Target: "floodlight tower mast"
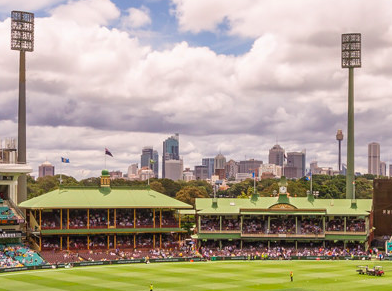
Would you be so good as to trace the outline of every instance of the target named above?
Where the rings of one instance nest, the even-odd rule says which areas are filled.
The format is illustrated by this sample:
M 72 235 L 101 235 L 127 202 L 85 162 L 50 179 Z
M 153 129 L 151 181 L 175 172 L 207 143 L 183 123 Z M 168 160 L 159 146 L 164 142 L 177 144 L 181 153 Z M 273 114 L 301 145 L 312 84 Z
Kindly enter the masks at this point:
M 348 116 L 347 139 L 347 162 L 346 185 L 346 199 L 354 199 L 354 185 L 355 181 L 354 172 L 354 68 L 361 68 L 361 33 L 351 33 L 349 34 L 342 34 L 342 68 L 349 68 L 348 99 Z
M 25 164 L 26 162 L 26 77 L 25 54 L 26 51 L 32 52 L 34 49 L 34 15 L 33 13 L 18 11 L 11 11 L 11 50 L 16 50 L 20 51 L 19 82 L 19 95 L 18 118 L 18 163 Z M 27 178 L 25 174 L 21 174 L 18 179 L 18 185 L 17 204 L 27 199 Z
M 337 132 L 336 137 L 337 142 L 338 140 L 338 164 L 339 174 L 341 174 L 341 142 L 343 139 L 343 134 L 341 129 L 340 128 Z

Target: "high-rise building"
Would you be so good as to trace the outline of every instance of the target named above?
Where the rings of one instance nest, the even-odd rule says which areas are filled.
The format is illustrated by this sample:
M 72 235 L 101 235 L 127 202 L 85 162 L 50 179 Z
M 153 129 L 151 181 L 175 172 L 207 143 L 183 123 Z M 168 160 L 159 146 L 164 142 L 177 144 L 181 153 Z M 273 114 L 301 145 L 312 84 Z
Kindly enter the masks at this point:
M 259 168 L 259 173 L 258 177 L 260 178 L 263 176 L 267 176 L 265 175 L 270 174 L 274 177 L 279 178 L 282 176 L 282 167 L 275 164 L 261 164 Z
M 257 177 L 258 175 L 258 171 L 259 167 L 263 164 L 263 161 L 259 160 L 251 159 L 243 161 L 241 161 L 239 163 L 239 173 L 256 173 Z
M 392 177 L 392 164 L 389 164 L 389 177 Z
M 284 173 L 287 178 L 301 178 L 305 176 L 306 160 L 306 154 L 305 150 L 301 152 L 288 152 L 287 155 L 287 164 L 284 169 Z
M 183 178 L 183 162 L 181 159 L 177 160 L 172 160 L 174 159 L 170 160 L 166 160 L 165 162 L 166 164 L 165 167 L 166 167 L 165 178 L 170 179 L 174 181 L 182 180 Z
M 203 165 L 207 166 L 208 172 L 208 178 L 210 179 L 212 175 L 214 175 L 215 172 L 214 167 L 214 160 L 216 159 L 212 158 L 203 158 L 202 161 L 202 165 Z
M 52 176 L 56 175 L 55 174 L 55 168 L 49 161 L 45 161 L 44 163 L 39 166 L 39 177 Z
M 283 166 L 284 160 L 284 155 L 285 151 L 284 150 L 280 145 L 276 144 L 269 150 L 269 164 L 273 164 L 281 166 Z
M 166 161 L 169 160 L 179 160 L 179 135 L 177 132 L 175 135 L 170 137 L 163 142 L 162 163 L 162 178 L 168 178 L 166 175 Z M 181 173 L 182 175 L 182 171 L 181 169 Z
M 239 163 L 231 159 L 227 162 L 225 167 L 226 177 L 228 179 L 235 179 L 236 176 L 239 172 Z
M 226 158 L 220 153 L 215 157 L 214 162 L 214 174 L 219 176 L 219 179 L 224 179 L 226 176 L 225 172 Z
M 382 161 L 380 163 L 380 176 L 384 176 L 388 175 L 386 173 L 386 163 Z
M 373 142 L 368 145 L 368 174 L 379 175 L 380 173 L 380 144 L 375 142 Z
M 154 174 L 154 177 L 158 178 L 159 160 L 159 156 L 157 151 L 152 149 L 154 148 L 150 146 L 149 146 L 142 148 L 141 163 L 141 168 L 148 167 L 153 170 Z
M 137 163 L 135 164 L 131 164 L 128 168 L 128 174 L 127 172 L 128 179 L 132 180 L 136 180 L 139 179 L 138 172 L 138 165 Z
M 191 168 L 186 168 L 183 172 L 183 179 L 185 182 L 189 182 L 190 181 L 195 180 L 194 172 L 191 170 L 189 169 Z
M 198 180 L 204 180 L 209 179 L 208 174 L 208 170 L 207 166 L 203 165 L 199 165 L 194 167 L 194 171 L 195 179 Z

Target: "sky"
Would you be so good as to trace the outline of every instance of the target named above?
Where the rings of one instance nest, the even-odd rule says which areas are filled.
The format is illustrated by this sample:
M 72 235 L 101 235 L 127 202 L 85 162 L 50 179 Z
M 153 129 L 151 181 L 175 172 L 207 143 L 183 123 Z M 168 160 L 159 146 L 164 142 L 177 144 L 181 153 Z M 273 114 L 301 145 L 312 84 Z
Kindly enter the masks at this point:
M 140 163 L 141 147 L 152 146 L 162 155 L 162 141 L 175 133 L 180 133 L 180 153 L 186 168 L 200 165 L 202 157 L 214 157 L 220 152 L 229 160 L 260 159 L 268 164 L 268 150 L 277 142 L 287 151 L 306 151 L 307 168 L 312 160 L 317 160 L 320 166 L 337 168 L 338 155 L 337 130 L 343 129 L 342 160 L 346 161 L 348 69 L 341 69 L 341 34 L 355 32 L 362 33 L 362 68 L 355 69 L 355 171 L 367 173 L 367 145 L 371 142 L 381 143 L 381 160 L 390 163 L 392 146 L 391 126 L 392 122 L 392 63 L 392 6 L 388 0 L 369 1 L 365 0 L 214 0 L 135 0 L 131 1 L 89 0 L 0 0 L 0 138 L 17 137 L 18 75 L 19 53 L 10 49 L 10 11 L 19 10 L 35 13 L 35 51 L 26 53 L 27 73 L 27 159 L 33 170 L 32 175 L 37 176 L 38 166 L 47 160 L 56 166 L 56 171 L 81 179 L 99 175 L 104 166 L 104 147 L 108 148 L 114 156 L 106 159 L 106 168 L 126 172 L 130 164 Z M 60 157 L 70 158 L 70 164 L 60 164 Z

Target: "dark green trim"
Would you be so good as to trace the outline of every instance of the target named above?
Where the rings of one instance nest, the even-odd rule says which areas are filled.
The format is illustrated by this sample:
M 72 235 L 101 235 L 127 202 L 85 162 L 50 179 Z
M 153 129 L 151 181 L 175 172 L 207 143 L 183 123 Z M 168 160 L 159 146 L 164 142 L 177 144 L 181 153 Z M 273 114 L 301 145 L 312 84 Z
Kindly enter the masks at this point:
M 106 229 L 64 229 L 42 230 L 40 234 L 44 236 L 47 235 L 62 235 L 85 234 L 117 234 L 138 233 L 158 233 L 181 232 L 188 232 L 181 228 L 125 228 L 121 229 L 109 228 L 110 229 L 104 228 Z

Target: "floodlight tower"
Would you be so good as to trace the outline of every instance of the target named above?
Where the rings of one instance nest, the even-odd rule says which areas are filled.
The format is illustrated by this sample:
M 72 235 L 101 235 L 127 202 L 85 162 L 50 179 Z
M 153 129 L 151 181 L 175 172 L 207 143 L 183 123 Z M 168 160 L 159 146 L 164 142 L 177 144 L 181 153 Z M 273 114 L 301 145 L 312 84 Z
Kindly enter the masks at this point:
M 343 139 L 343 134 L 341 129 L 338 129 L 336 136 L 336 140 L 338 141 L 338 150 L 339 148 L 338 155 L 338 164 L 339 174 L 341 174 L 341 142 Z
M 347 139 L 347 162 L 346 185 L 346 199 L 354 199 L 354 182 L 355 184 L 354 175 L 354 68 L 361 68 L 361 33 L 351 33 L 349 34 L 342 34 L 342 68 L 349 68 L 348 99 L 348 116 Z
M 11 49 L 20 51 L 19 82 L 19 95 L 18 118 L 18 163 L 25 164 L 26 162 L 26 78 L 25 55 L 25 51 L 32 52 L 34 49 L 34 15 L 33 13 L 18 11 L 11 11 Z M 25 174 L 19 176 L 18 181 L 18 187 L 17 204 L 27 199 L 27 179 Z

